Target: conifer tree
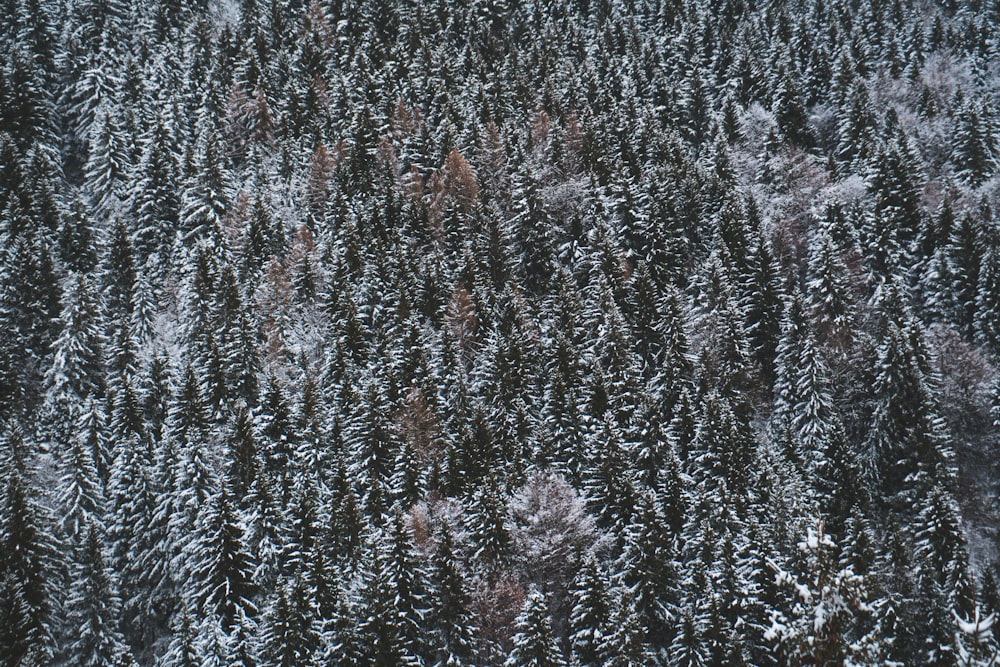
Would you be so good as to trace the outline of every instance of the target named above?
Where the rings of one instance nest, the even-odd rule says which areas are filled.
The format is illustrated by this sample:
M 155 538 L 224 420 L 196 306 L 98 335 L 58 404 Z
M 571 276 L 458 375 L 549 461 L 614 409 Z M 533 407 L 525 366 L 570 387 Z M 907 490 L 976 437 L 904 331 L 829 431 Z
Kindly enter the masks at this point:
M 857 81 L 842 104 L 838 121 L 838 145 L 836 151 L 837 158 L 848 165 L 855 164 L 868 158 L 874 148 L 873 143 L 874 139 L 873 134 L 877 123 L 866 84 L 861 81 Z
M 114 331 L 126 330 L 132 312 L 136 282 L 136 266 L 134 250 L 128 227 L 124 219 L 116 216 L 110 227 L 103 262 L 104 267 L 102 289 L 107 317 L 115 326 Z
M 655 654 L 665 656 L 673 638 L 673 625 L 676 596 L 677 573 L 674 561 L 673 546 L 665 519 L 655 506 L 653 497 L 648 496 L 642 500 L 634 523 L 630 526 L 625 551 L 624 582 L 629 590 L 630 613 L 636 615 L 630 622 L 639 624 L 645 636 L 644 640 Z
M 180 614 L 174 630 L 172 641 L 162 660 L 162 664 L 171 667 L 193 667 L 200 666 L 202 658 L 197 645 L 197 628 L 193 626 L 191 614 L 185 607 Z
M 984 237 L 982 220 L 970 210 L 958 218 L 958 223 L 954 226 L 947 246 L 945 263 L 950 284 L 948 303 L 952 320 L 963 334 L 971 338 L 975 331 L 977 296 L 980 283 L 980 275 L 983 270 Z
M 874 479 L 878 480 L 883 497 L 901 508 L 909 507 L 937 481 L 950 480 L 953 454 L 926 380 L 919 333 L 911 323 L 904 331 L 893 322 L 887 322 L 884 338 L 879 347 L 874 390 L 876 402 L 866 441 Z
M 406 663 L 407 655 L 398 613 L 393 602 L 393 593 L 386 579 L 380 560 L 377 556 L 368 571 L 370 580 L 363 594 L 367 608 L 364 613 L 365 617 L 359 629 L 366 641 L 368 659 L 372 665 L 401 665 Z
M 90 272 L 98 262 L 94 240 L 96 234 L 90 212 L 86 203 L 81 197 L 74 197 L 67 205 L 67 209 L 60 217 L 60 223 L 58 231 L 58 243 L 59 255 L 69 270 L 81 273 Z
M 968 101 L 958 113 L 956 133 L 953 152 L 953 161 L 960 176 L 972 186 L 978 186 L 996 171 L 997 145 L 998 140 L 986 116 L 987 110 Z
M 644 641 L 646 633 L 633 604 L 626 594 L 618 603 L 616 612 L 611 625 L 615 630 L 604 646 L 605 664 L 614 667 L 637 667 L 650 664 L 651 658 L 650 653 Z
M 521 177 L 517 193 L 518 206 L 516 216 L 512 223 L 518 232 L 513 236 L 519 240 L 524 270 L 525 287 L 536 293 L 542 293 L 547 287 L 554 269 L 554 254 L 553 223 L 546 210 L 540 196 L 539 185 L 533 175 L 526 174 Z
M 811 132 L 809 128 L 803 99 L 798 88 L 790 75 L 786 73 L 781 79 L 773 96 L 774 100 L 772 108 L 779 126 L 789 141 L 798 146 L 809 147 L 813 141 Z
M 31 487 L 25 442 L 14 426 L 6 425 L 4 454 L 8 461 L 2 498 L 4 510 L 0 515 L 0 584 L 4 592 L 0 599 L 0 617 L 4 621 L 0 629 L 0 654 L 12 665 L 47 665 L 54 659 L 56 650 L 55 637 L 60 581 L 57 556 L 58 548 L 45 517 Z
M 779 644 L 780 653 L 786 660 L 799 664 L 821 664 L 831 661 L 848 661 L 859 664 L 877 664 L 880 649 L 877 638 L 865 633 L 864 616 L 873 612 L 865 579 L 848 568 L 838 569 L 836 545 L 820 524 L 816 528 L 810 527 L 800 548 L 804 556 L 802 578 L 780 569 L 776 579 L 788 589 L 793 598 L 788 611 L 778 611 L 772 614 L 772 626 L 767 634 Z
M 451 531 L 445 526 L 433 558 L 429 602 L 430 610 L 428 619 L 431 635 L 428 639 L 428 648 L 430 652 L 430 664 L 436 666 L 459 665 L 471 663 L 474 653 L 471 618 L 468 597 L 455 555 Z
M 119 196 L 122 181 L 129 170 L 127 148 L 124 144 L 113 109 L 103 104 L 96 112 L 89 131 L 88 146 L 88 156 L 84 171 L 84 177 L 91 190 L 91 203 L 95 211 L 105 215 L 112 210 Z
M 223 240 L 223 218 L 229 207 L 229 188 L 228 175 L 222 160 L 217 138 L 211 130 L 207 128 L 199 150 L 195 171 L 187 187 L 183 189 L 179 225 L 186 242 L 201 239 L 207 239 L 212 247 L 221 248 Z
M 566 664 L 553 635 L 547 602 L 545 596 L 537 590 L 531 592 L 526 599 L 521 614 L 518 619 L 518 632 L 513 639 L 513 648 L 505 664 L 509 667 L 560 667 Z
M 807 284 L 806 297 L 818 339 L 835 350 L 842 351 L 849 347 L 853 336 L 854 310 L 854 301 L 850 283 L 850 277 L 845 269 L 843 254 L 838 247 L 825 220 L 814 236 L 810 237 L 809 260 L 809 278 Z M 837 214 L 833 211 L 829 211 L 828 217 Z
M 473 500 L 473 518 L 470 527 L 471 534 L 476 543 L 475 556 L 491 569 L 499 568 L 507 562 L 513 554 L 513 540 L 507 525 L 506 512 L 506 503 L 502 501 L 495 477 L 491 476 L 482 489 L 477 491 Z
M 894 270 L 894 264 L 900 261 L 903 254 L 916 236 L 921 226 L 921 214 L 916 186 L 917 169 L 913 162 L 906 137 L 897 137 L 878 148 L 872 159 L 868 174 L 868 187 L 876 199 L 870 221 L 869 237 L 876 250 L 870 266 L 877 277 Z
M 96 529 L 90 525 L 83 541 L 73 577 L 74 585 L 69 601 L 71 625 L 77 631 L 71 639 L 70 653 L 73 663 L 88 667 L 131 667 L 136 664 L 118 629 L 120 606 L 114 581 L 105 564 L 103 549 Z
M 839 421 L 833 401 L 826 364 L 821 351 L 811 335 L 807 334 L 798 355 L 799 363 L 795 384 L 796 403 L 793 408 L 792 426 L 796 437 L 796 443 L 799 449 L 797 458 L 811 476 L 826 468 L 825 457 L 833 439 L 839 435 Z
M 976 297 L 976 337 L 994 356 L 1000 353 L 1000 248 L 993 243 L 986 250 L 982 258 Z
M 222 489 L 210 498 L 206 510 L 199 518 L 197 542 L 193 545 L 192 562 L 190 569 L 193 594 L 190 599 L 198 604 L 198 608 L 219 619 L 224 629 L 229 631 L 240 618 L 251 617 L 257 612 L 253 599 L 256 593 L 254 583 L 254 565 L 244 546 L 244 532 L 240 525 L 224 484 Z
M 93 458 L 94 452 L 87 441 L 91 433 L 87 430 L 78 428 L 72 435 L 68 451 L 64 461 L 59 486 L 59 495 L 62 529 L 67 538 L 78 545 L 85 538 L 85 528 L 104 523 L 104 483 L 100 477 Z
M 236 409 L 230 434 L 227 439 L 226 466 L 226 478 L 232 489 L 233 497 L 238 507 L 242 507 L 247 503 L 248 497 L 253 491 L 258 474 L 262 474 L 262 465 L 257 447 L 257 439 L 250 412 L 244 404 L 239 404 Z
M 282 667 L 297 667 L 314 664 L 320 638 L 315 627 L 314 610 L 310 608 L 305 582 L 300 577 L 280 582 L 273 596 L 260 627 L 261 637 L 261 663 Z
M 135 245 L 138 264 L 143 265 L 151 257 L 164 261 L 168 259 L 178 221 L 179 197 L 176 157 L 172 149 L 170 136 L 160 118 L 143 140 L 142 155 L 136 169 L 137 178 L 129 194 L 129 209 L 135 221 Z M 157 274 L 165 268 L 155 261 L 152 265 Z
M 422 617 L 420 571 L 411 551 L 408 533 L 401 516 L 397 515 L 391 535 L 382 540 L 370 566 L 365 568 L 365 588 L 363 597 L 368 607 L 363 613 L 366 619 L 362 621 L 360 630 L 369 648 L 370 664 L 389 665 L 402 665 L 420 662 L 424 640 L 421 636 L 419 622 Z
M 604 635 L 610 630 L 611 610 L 611 601 L 605 576 L 594 557 L 589 557 L 584 560 L 571 589 L 573 604 L 570 614 L 570 641 L 574 663 L 583 666 L 594 666 L 600 664 Z
M 70 279 L 70 286 L 63 296 L 64 304 L 60 320 L 60 334 L 53 343 L 53 354 L 52 365 L 46 374 L 47 392 L 46 398 L 50 415 L 57 421 L 52 426 L 60 441 L 65 442 L 68 436 L 67 431 L 79 415 L 79 409 L 87 398 L 100 399 L 103 394 L 103 350 L 104 344 L 99 307 L 91 285 L 84 274 L 78 274 Z
M 670 648 L 670 663 L 682 667 L 699 667 L 708 664 L 704 646 L 701 637 L 704 629 L 702 620 L 690 608 L 686 608 L 682 614 L 677 632 Z
M 47 241 L 39 230 L 28 230 L 8 240 L 0 270 L 0 321 L 8 333 L 4 345 L 12 371 L 16 373 L 15 386 L 8 389 L 8 394 L 37 395 L 37 385 L 44 368 L 43 364 L 48 355 L 56 334 L 54 323 L 58 321 L 60 309 L 60 291 Z

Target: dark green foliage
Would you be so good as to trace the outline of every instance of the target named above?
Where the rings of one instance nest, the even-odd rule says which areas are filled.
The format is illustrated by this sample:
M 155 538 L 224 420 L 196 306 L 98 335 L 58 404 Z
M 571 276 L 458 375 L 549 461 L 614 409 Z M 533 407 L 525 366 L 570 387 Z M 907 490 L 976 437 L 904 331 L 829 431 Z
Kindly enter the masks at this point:
M 115 585 L 105 564 L 102 546 L 95 528 L 90 527 L 81 548 L 79 569 L 74 572 L 75 589 L 69 600 L 70 614 L 80 634 L 71 638 L 70 654 L 74 663 L 87 667 L 130 667 L 135 663 L 118 629 L 120 608 Z
M 263 663 L 280 667 L 295 667 L 311 664 L 319 645 L 319 636 L 314 623 L 314 614 L 309 604 L 308 592 L 304 581 L 297 577 L 291 580 L 279 582 L 276 592 L 272 596 L 272 602 L 261 625 L 261 652 L 260 657 Z
M 428 629 L 430 634 L 426 641 L 434 664 L 462 664 L 470 661 L 473 654 L 473 629 L 469 607 L 469 599 L 456 558 L 450 530 L 446 526 L 432 561 L 431 584 L 429 603 Z
M 517 2 L 242 0 L 236 3 L 0 0 L 0 667 L 161 665 L 165 667 L 596 665 L 960 664 L 995 654 L 997 642 L 974 624 L 999 608 L 995 575 L 1000 274 L 997 209 L 997 2 L 802 1 L 797 3 L 568 0 Z
M 979 185 L 996 172 L 997 140 L 995 129 L 986 109 L 978 105 L 968 104 L 960 110 L 958 117 L 958 126 L 954 144 L 953 160 L 959 175 L 973 186 Z
M 256 595 L 253 563 L 244 546 L 244 532 L 238 523 L 238 519 L 224 485 L 222 490 L 211 498 L 205 512 L 200 518 L 197 543 L 194 548 L 191 576 L 194 586 L 192 599 L 205 614 L 219 618 L 225 630 L 229 630 L 240 617 L 253 616 L 256 611 L 253 600 Z
M 549 615 L 548 605 L 544 596 L 536 590 L 528 595 L 521 615 L 518 620 L 518 632 L 513 639 L 514 647 L 505 665 L 513 667 L 560 667 L 566 664 L 553 635 Z
M 6 424 L 2 451 L 7 463 L 4 471 L 3 510 L 0 516 L 0 581 L 3 591 L 0 613 L 4 625 L 0 626 L 0 655 L 11 665 L 43 665 L 52 660 L 56 650 L 56 616 L 59 600 L 57 593 L 61 584 L 58 557 L 59 552 L 49 524 L 37 503 L 28 473 L 25 444 L 16 428 Z

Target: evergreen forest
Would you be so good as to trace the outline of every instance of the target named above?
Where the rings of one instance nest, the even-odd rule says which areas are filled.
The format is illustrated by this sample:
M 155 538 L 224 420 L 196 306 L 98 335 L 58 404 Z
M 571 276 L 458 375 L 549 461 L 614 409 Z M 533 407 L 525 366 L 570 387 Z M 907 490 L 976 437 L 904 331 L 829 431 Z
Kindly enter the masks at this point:
M 1000 0 L 0 0 L 0 667 L 561 667 L 1000 666 L 994 623 L 1000 604 Z

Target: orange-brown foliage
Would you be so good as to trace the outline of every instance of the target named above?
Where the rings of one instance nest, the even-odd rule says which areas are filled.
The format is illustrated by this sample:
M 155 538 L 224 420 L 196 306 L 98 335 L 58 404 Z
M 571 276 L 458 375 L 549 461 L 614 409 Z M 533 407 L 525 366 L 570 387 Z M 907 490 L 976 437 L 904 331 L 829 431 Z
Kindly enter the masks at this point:
M 310 173 L 306 187 L 306 196 L 310 213 L 318 217 L 325 209 L 329 197 L 330 181 L 334 173 L 337 161 L 324 144 L 320 143 L 316 148 L 311 159 Z
M 438 417 L 428 404 L 426 396 L 422 389 L 416 386 L 411 386 L 406 392 L 403 405 L 399 415 L 398 424 L 401 435 L 421 458 L 426 459 L 432 458 L 438 453 L 435 444 L 440 432 Z
M 479 325 L 475 303 L 471 295 L 465 287 L 460 285 L 453 292 L 446 311 L 446 322 L 449 332 L 463 354 L 467 361 L 473 350 Z

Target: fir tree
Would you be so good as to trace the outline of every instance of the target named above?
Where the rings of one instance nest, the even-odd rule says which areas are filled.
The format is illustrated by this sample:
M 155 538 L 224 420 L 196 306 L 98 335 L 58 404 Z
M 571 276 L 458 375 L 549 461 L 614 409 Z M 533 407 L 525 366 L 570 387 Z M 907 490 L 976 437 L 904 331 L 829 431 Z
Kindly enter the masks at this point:
M 104 519 L 104 481 L 100 477 L 94 461 L 94 451 L 87 441 L 92 432 L 80 428 L 73 434 L 64 464 L 59 486 L 59 496 L 62 520 L 61 524 L 65 535 L 74 542 L 82 541 L 87 527 L 101 524 Z
M 594 558 L 587 558 L 583 562 L 571 591 L 573 602 L 570 614 L 570 640 L 574 663 L 583 666 L 592 666 L 600 664 L 605 633 L 610 631 L 611 611 L 611 601 L 605 576 Z
M 223 217 L 229 206 L 229 192 L 228 175 L 222 162 L 217 139 L 211 130 L 207 130 L 199 152 L 195 172 L 187 187 L 183 190 L 179 225 L 185 241 L 208 239 L 213 247 L 220 248 L 223 240 Z
M 73 663 L 88 667 L 130 667 L 136 664 L 118 629 L 120 608 L 114 581 L 105 565 L 102 546 L 95 528 L 90 526 L 80 549 L 79 563 L 73 576 L 74 588 L 69 600 L 71 623 L 77 630 L 71 641 L 70 653 Z
M 0 606 L 0 617 L 5 621 L 0 628 L 0 652 L 11 665 L 47 665 L 54 659 L 56 647 L 55 638 L 59 578 L 57 545 L 30 485 L 24 442 L 19 432 L 7 425 L 4 446 L 9 468 L 5 473 L 5 489 L 2 497 L 4 510 L 0 515 L 0 554 L 0 585 L 3 589 Z
M 810 527 L 800 548 L 803 552 L 805 570 L 801 579 L 785 571 L 778 571 L 778 581 L 789 587 L 796 599 L 792 601 L 788 612 L 779 611 L 773 614 L 769 636 L 778 642 L 781 653 L 785 659 L 798 664 L 823 664 L 830 661 L 847 661 L 874 664 L 879 656 L 878 638 L 864 633 L 863 615 L 874 610 L 869 601 L 866 581 L 849 568 L 837 569 L 836 545 L 820 524 L 817 528 Z
M 532 591 L 527 597 L 521 614 L 518 619 L 518 632 L 513 639 L 513 648 L 505 664 L 509 667 L 560 667 L 566 664 L 553 635 L 547 602 L 544 595 L 537 591 Z
M 430 589 L 428 627 L 432 634 L 428 639 L 431 665 L 439 666 L 467 664 L 472 661 L 474 653 L 471 618 L 468 597 L 453 549 L 451 531 L 445 527 L 433 558 Z
M 85 275 L 80 274 L 71 278 L 71 287 L 63 294 L 64 306 L 60 321 L 60 333 L 53 344 L 53 361 L 46 377 L 48 386 L 47 399 L 53 416 L 57 421 L 55 427 L 62 440 L 66 439 L 65 431 L 77 417 L 78 407 L 89 397 L 100 399 L 103 393 L 103 350 L 104 344 L 99 307 L 91 286 Z
M 197 542 L 191 555 L 193 562 L 190 568 L 193 587 L 191 599 L 197 603 L 199 608 L 219 619 L 226 631 L 230 630 L 238 619 L 255 615 L 256 609 L 253 600 L 255 595 L 254 574 L 254 565 L 243 544 L 244 535 L 224 484 L 222 490 L 210 498 L 207 509 L 199 518 Z
M 319 646 L 319 637 L 314 622 L 314 611 L 310 608 L 304 580 L 298 578 L 280 582 L 264 617 L 261 627 L 261 663 L 279 667 L 299 667 L 312 664 Z
M 954 141 L 953 160 L 959 175 L 973 186 L 978 186 L 996 171 L 997 138 L 986 115 L 988 110 L 968 102 L 960 111 L 957 118 L 957 129 Z

